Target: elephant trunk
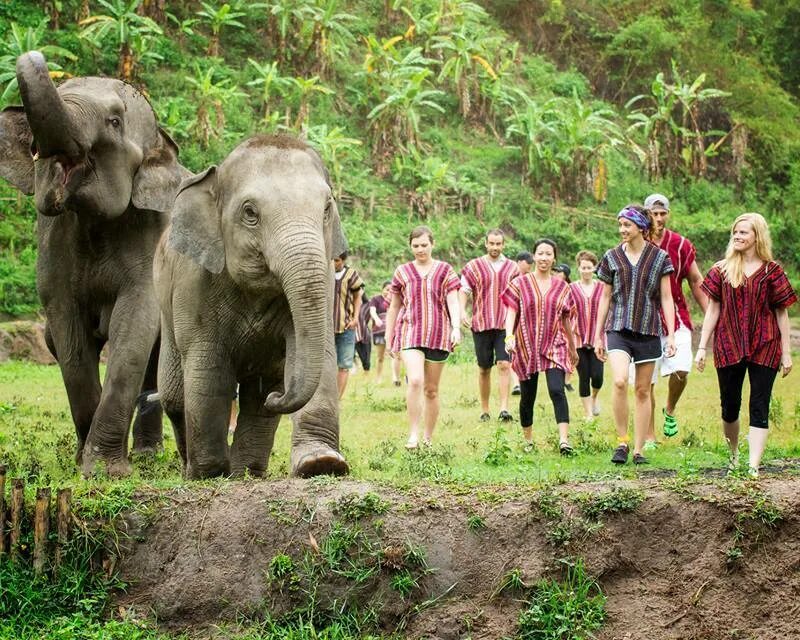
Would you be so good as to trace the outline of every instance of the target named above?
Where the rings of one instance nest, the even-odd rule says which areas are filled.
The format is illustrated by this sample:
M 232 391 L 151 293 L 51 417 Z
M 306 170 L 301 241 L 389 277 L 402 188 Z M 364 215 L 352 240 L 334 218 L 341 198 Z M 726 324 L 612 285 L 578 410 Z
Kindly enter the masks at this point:
M 75 158 L 82 154 L 80 144 L 76 141 L 75 127 L 65 105 L 52 81 L 43 55 L 37 51 L 30 51 L 19 57 L 16 66 L 16 72 L 20 93 L 29 125 L 32 131 L 38 155 L 43 158 L 59 155 Z
M 318 242 L 297 241 L 297 227 L 290 238 L 275 238 L 273 246 L 282 247 L 284 252 L 291 251 L 291 257 L 284 256 L 275 269 L 284 289 L 292 317 L 294 336 L 294 359 L 287 358 L 287 370 L 285 374 L 285 390 L 283 395 L 274 391 L 266 398 L 265 407 L 277 413 L 291 413 L 303 407 L 312 397 L 318 388 L 327 351 L 332 340 L 332 319 L 328 301 L 333 297 L 329 281 L 330 266 L 321 237 Z M 319 230 L 311 233 L 319 235 Z

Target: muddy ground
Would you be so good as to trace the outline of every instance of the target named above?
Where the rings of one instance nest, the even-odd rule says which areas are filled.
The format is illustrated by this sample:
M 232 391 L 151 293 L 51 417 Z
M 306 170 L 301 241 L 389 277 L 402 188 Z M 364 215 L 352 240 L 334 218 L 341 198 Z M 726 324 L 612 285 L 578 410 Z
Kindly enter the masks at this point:
M 786 476 L 750 481 L 655 479 L 633 482 L 561 485 L 545 491 L 486 487 L 452 490 L 421 485 L 407 491 L 352 481 L 298 480 L 235 483 L 141 498 L 153 501 L 150 516 L 131 518 L 131 545 L 120 565 L 123 579 L 133 585 L 115 603 L 125 615 L 154 618 L 166 629 L 195 631 L 212 638 L 215 623 L 261 617 L 266 610 L 278 615 L 314 603 L 318 610 L 350 604 L 376 614 L 378 629 L 387 632 L 400 629 L 408 638 L 455 639 L 512 637 L 527 592 L 502 588 L 503 581 L 515 568 L 529 587 L 542 578 L 562 578 L 563 558 L 583 558 L 607 598 L 607 620 L 596 636 L 601 639 L 783 639 L 800 637 L 800 479 Z M 403 598 L 391 584 L 405 570 L 419 585 Z M 292 559 L 280 576 L 275 557 Z M 352 536 L 338 553 L 333 543 Z M 352 576 L 362 570 L 361 582 Z M 424 555 L 427 570 L 418 561 Z

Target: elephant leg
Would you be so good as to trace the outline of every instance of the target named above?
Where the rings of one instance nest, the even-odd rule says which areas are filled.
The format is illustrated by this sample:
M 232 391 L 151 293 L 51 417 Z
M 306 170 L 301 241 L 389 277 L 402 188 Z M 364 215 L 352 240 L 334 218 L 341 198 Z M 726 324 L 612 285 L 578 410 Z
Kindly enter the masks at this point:
M 230 470 L 228 450 L 228 423 L 235 386 L 235 378 L 228 359 L 215 341 L 192 345 L 192 350 L 184 359 L 184 408 L 187 458 L 186 475 L 189 479 L 196 479 L 229 474 Z
M 343 475 L 348 473 L 349 468 L 339 449 L 339 414 L 338 391 L 336 381 L 337 368 L 333 339 L 326 346 L 325 360 L 319 385 L 311 400 L 302 408 L 292 415 L 293 425 L 291 456 L 292 475 L 300 477 L 309 477 L 319 475 Z M 294 350 L 287 343 L 287 368 L 294 366 Z
M 155 296 L 152 291 L 143 291 L 139 295 L 118 298 L 111 314 L 109 329 L 109 355 L 102 393 L 84 448 L 82 471 L 87 477 L 93 473 L 97 462 L 105 463 L 108 474 L 112 476 L 121 476 L 129 474 L 131 469 L 127 453 L 128 435 L 135 403 L 141 389 L 151 352 L 158 335 L 158 310 L 154 302 Z
M 177 349 L 172 331 L 163 321 L 159 351 L 157 384 L 161 406 L 166 413 L 172 423 L 177 449 L 180 455 L 185 471 L 187 462 L 185 421 L 184 412 L 184 389 L 183 372 L 180 355 Z
M 266 473 L 270 454 L 273 447 L 274 437 L 281 415 L 268 412 L 264 406 L 264 400 L 269 389 L 263 388 L 259 377 L 242 382 L 239 391 L 239 400 L 240 408 L 231 451 L 231 476 L 241 477 L 246 470 L 255 477 L 263 477 Z
M 99 360 L 94 337 L 89 324 L 75 307 L 64 313 L 54 314 L 51 309 L 49 315 L 55 320 L 48 320 L 45 335 L 45 340 L 52 354 L 57 358 L 66 390 L 77 438 L 75 463 L 80 466 L 83 461 L 84 445 L 89 434 L 92 422 L 101 397 L 101 388 L 99 376 Z
M 133 452 L 143 454 L 155 453 L 163 451 L 162 426 L 162 414 L 161 405 L 157 402 L 147 402 L 147 396 L 157 390 L 158 362 L 160 348 L 158 339 L 151 353 L 145 374 L 144 382 L 137 400 L 137 410 L 132 429 L 133 435 Z

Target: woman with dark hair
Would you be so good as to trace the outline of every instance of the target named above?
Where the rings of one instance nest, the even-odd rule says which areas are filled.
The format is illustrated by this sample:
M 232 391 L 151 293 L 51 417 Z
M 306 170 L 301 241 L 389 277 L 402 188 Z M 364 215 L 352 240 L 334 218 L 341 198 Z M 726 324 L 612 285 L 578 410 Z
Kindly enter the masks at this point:
M 391 298 L 391 294 L 390 289 L 391 281 L 388 280 L 383 283 L 381 293 L 376 295 L 370 299 L 367 306 L 370 318 L 372 322 L 372 335 L 373 343 L 376 348 L 377 357 L 376 370 L 376 383 L 380 384 L 382 380 L 382 375 L 386 345 L 385 335 L 386 325 L 386 316 Z M 399 384 L 399 378 L 393 365 L 393 382 Z
M 570 285 L 576 308 L 575 321 L 577 350 L 579 358 L 577 367 L 579 382 L 579 395 L 584 408 L 584 418 L 589 421 L 600 413 L 597 397 L 603 383 L 603 364 L 597 357 L 594 350 L 594 341 L 596 336 L 598 308 L 603 289 L 603 283 L 594 278 L 596 268 L 599 261 L 595 254 L 584 249 L 575 256 L 580 279 Z
M 400 357 L 405 365 L 408 382 L 406 397 L 410 431 L 406 449 L 417 449 L 419 438 L 419 428 L 424 416 L 423 444 L 430 444 L 439 412 L 438 388 L 445 362 L 451 351 L 461 340 L 458 293 L 461 282 L 450 264 L 432 258 L 434 244 L 431 230 L 425 226 L 418 226 L 410 233 L 409 244 L 415 259 L 396 268 L 390 287 L 391 300 L 387 314 L 385 338 L 392 357 Z
M 706 350 L 710 335 L 714 332 L 713 354 L 718 377 L 724 434 L 730 448 L 730 469 L 735 470 L 738 465 L 739 417 L 745 373 L 749 376 L 750 388 L 749 413 L 749 474 L 756 478 L 767 440 L 769 409 L 773 384 L 778 372 L 782 367 L 784 378 L 792 369 L 788 308 L 798 300 L 782 267 L 773 261 L 771 240 L 766 220 L 759 213 L 747 213 L 736 218 L 731 229 L 731 236 L 724 259 L 713 266 L 701 286 L 709 298 L 695 361 L 699 372 L 704 370 L 706 359 Z
M 634 464 L 643 464 L 648 462 L 642 452 L 650 420 L 652 387 L 651 382 L 656 360 L 662 356 L 661 335 L 666 333 L 667 339 L 663 355 L 671 358 L 675 353 L 674 328 L 674 308 L 669 275 L 674 269 L 668 254 L 647 240 L 652 224 L 650 214 L 641 205 L 631 204 L 622 209 L 617 216 L 622 243 L 606 252 L 597 267 L 597 276 L 604 286 L 598 309 L 597 327 L 594 343 L 595 353 L 602 362 L 609 360 L 613 379 L 612 403 L 618 442 L 611 461 L 616 464 L 626 464 L 629 455 L 628 432 L 629 409 L 627 396 L 629 368 L 631 361 L 635 365 Z M 661 313 L 666 321 L 666 331 L 661 319 Z
M 574 452 L 569 442 L 569 409 L 564 387 L 565 373 L 570 370 L 578 360 L 570 319 L 574 304 L 568 282 L 551 274 L 557 255 L 557 245 L 550 239 L 539 239 L 534 246 L 534 270 L 511 281 L 502 298 L 508 307 L 506 321 L 506 349 L 512 356 L 512 367 L 519 378 L 521 390 L 519 411 L 526 452 L 532 449 L 533 410 L 536 396 L 539 373 L 544 372 L 559 431 L 559 449 L 562 455 L 570 455 Z

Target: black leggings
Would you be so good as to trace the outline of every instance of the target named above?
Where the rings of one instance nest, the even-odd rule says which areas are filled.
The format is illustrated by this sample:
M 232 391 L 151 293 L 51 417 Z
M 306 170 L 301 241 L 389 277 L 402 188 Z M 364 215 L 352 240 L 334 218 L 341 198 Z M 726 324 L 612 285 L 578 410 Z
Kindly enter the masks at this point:
M 731 423 L 738 420 L 742 399 L 742 390 L 745 374 L 748 374 L 750 385 L 749 414 L 750 418 L 750 426 L 760 428 L 768 428 L 769 407 L 772 389 L 778 370 L 743 360 L 734 365 L 718 368 L 717 373 L 720 390 L 720 397 L 723 421 Z
M 370 371 L 371 342 L 367 342 L 355 342 L 355 352 L 358 356 L 362 364 L 363 371 Z
M 591 381 L 591 388 L 597 390 L 602 389 L 604 368 L 602 362 L 597 358 L 593 347 L 582 347 L 577 349 L 579 360 L 577 366 L 577 370 L 579 378 L 579 396 L 583 398 L 591 396 L 590 387 Z
M 545 371 L 546 380 L 549 394 L 553 404 L 557 423 L 569 423 L 569 408 L 564 387 L 565 381 L 565 372 L 559 368 L 550 368 Z M 534 373 L 529 379 L 520 381 L 520 388 L 521 392 L 519 409 L 521 425 L 524 429 L 533 425 L 533 410 L 537 392 L 538 380 L 538 373 Z

